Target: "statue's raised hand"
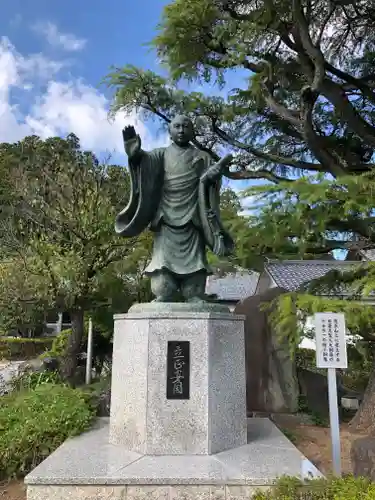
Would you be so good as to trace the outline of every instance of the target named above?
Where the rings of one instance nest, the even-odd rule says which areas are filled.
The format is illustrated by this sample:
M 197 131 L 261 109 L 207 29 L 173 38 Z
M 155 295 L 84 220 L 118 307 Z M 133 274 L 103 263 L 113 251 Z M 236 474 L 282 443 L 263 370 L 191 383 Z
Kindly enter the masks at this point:
M 134 127 L 132 126 L 125 126 L 122 132 L 124 141 L 126 141 L 135 138 L 137 135 Z
M 141 149 L 141 139 L 138 134 L 137 135 L 134 126 L 126 126 L 122 131 L 125 149 L 127 155 L 130 159 L 135 157 L 139 153 Z

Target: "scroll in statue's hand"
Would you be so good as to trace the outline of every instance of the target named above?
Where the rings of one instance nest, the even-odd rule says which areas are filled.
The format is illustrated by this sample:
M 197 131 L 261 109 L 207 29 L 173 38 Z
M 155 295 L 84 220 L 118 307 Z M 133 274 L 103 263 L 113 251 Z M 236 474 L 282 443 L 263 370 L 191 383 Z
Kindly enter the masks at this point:
M 137 135 L 134 126 L 126 126 L 122 131 L 125 149 L 126 154 L 130 159 L 135 157 L 141 150 L 141 140 L 138 134 Z
M 213 165 L 202 175 L 201 180 L 203 182 L 209 181 L 214 182 L 220 179 L 220 178 L 228 167 L 233 159 L 233 156 L 230 154 L 224 157 L 215 164 Z

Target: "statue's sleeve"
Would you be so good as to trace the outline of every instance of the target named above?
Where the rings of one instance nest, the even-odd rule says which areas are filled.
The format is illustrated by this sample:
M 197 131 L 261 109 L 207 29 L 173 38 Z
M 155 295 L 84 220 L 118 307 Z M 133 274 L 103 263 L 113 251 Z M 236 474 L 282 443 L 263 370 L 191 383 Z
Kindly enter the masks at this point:
M 223 226 L 220 215 L 220 203 L 221 175 L 220 178 L 214 182 L 200 182 L 199 187 L 199 207 L 201 224 L 205 237 L 206 243 L 211 250 L 218 256 L 224 256 L 232 254 L 234 249 L 234 241 L 230 235 Z M 204 167 L 203 172 L 207 172 L 213 164 L 212 160 L 208 155 L 204 159 Z
M 126 237 L 133 237 L 139 235 L 150 223 L 156 211 L 160 201 L 164 175 L 164 149 L 162 148 L 147 152 L 141 151 L 137 158 L 129 161 L 130 189 L 130 196 L 129 201 L 125 208 L 117 215 L 115 222 L 115 230 L 117 234 Z

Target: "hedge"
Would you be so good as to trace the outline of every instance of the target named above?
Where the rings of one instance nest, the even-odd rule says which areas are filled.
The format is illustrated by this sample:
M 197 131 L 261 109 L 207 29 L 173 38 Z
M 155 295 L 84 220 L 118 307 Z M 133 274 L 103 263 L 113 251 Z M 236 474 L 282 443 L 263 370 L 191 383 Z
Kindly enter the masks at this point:
M 297 478 L 281 478 L 269 491 L 263 492 L 257 492 L 252 498 L 252 500 L 345 500 L 375 500 L 375 484 L 370 479 L 364 478 L 355 478 L 352 476 L 348 476 L 341 478 L 337 478 L 317 479 L 304 482 Z
M 24 360 L 36 358 L 41 354 L 50 349 L 53 343 L 54 337 L 30 338 L 8 337 L 0 336 L 0 359 L 15 360 Z

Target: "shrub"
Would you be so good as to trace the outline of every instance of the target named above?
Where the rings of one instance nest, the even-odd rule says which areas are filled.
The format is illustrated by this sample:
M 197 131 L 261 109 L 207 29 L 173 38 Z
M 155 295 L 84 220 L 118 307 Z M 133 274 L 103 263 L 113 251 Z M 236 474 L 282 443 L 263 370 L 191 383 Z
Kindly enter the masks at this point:
M 0 336 L 0 358 L 4 358 L 10 360 L 24 360 L 36 358 L 47 350 L 50 349 L 53 343 L 54 337 L 30 338 L 8 337 L 4 337 Z
M 348 388 L 354 391 L 364 392 L 367 386 L 373 366 L 375 360 L 373 348 L 371 344 L 359 341 L 356 346 L 348 345 L 348 370 L 344 370 L 343 375 L 343 384 Z
M 84 386 L 81 390 L 83 391 L 91 405 L 99 416 L 108 416 L 110 408 L 111 376 L 104 376 L 95 382 L 89 385 Z
M 298 348 L 296 351 L 296 364 L 297 368 L 307 369 L 308 370 L 326 375 L 326 369 L 320 369 L 316 367 L 316 354 L 315 350 L 311 349 L 303 348 Z
M 318 479 L 304 482 L 297 478 L 283 478 L 279 480 L 275 486 L 266 492 L 258 492 L 253 496 L 253 500 L 296 500 L 300 499 L 311 500 L 355 500 L 359 499 L 368 500 L 375 500 L 375 484 L 368 479 L 362 478 L 355 478 L 351 476 L 342 478 Z
M 309 369 L 315 368 L 315 364 L 316 356 L 315 350 L 306 348 L 297 348 L 296 353 L 296 362 L 297 366 L 302 368 Z
M 291 430 L 290 429 L 280 428 L 281 431 L 285 436 L 290 441 L 294 444 L 295 444 L 298 442 L 298 438 L 296 434 Z
M 94 412 L 83 393 L 78 390 L 59 385 L 45 384 L 38 387 L 34 390 L 17 393 L 1 398 L 0 417 L 0 480 L 18 476 L 24 476 L 48 456 L 68 438 L 79 434 L 89 428 L 94 416 Z
M 61 331 L 58 335 L 54 337 L 50 347 L 48 351 L 44 352 L 41 357 L 43 358 L 46 357 L 58 358 L 65 355 L 66 350 L 68 345 L 68 340 L 72 333 L 72 329 L 66 329 Z
M 56 371 L 50 371 L 44 370 L 38 372 L 30 371 L 26 371 L 11 381 L 11 391 L 31 390 L 35 389 L 40 386 L 46 384 L 63 384 L 60 374 Z

